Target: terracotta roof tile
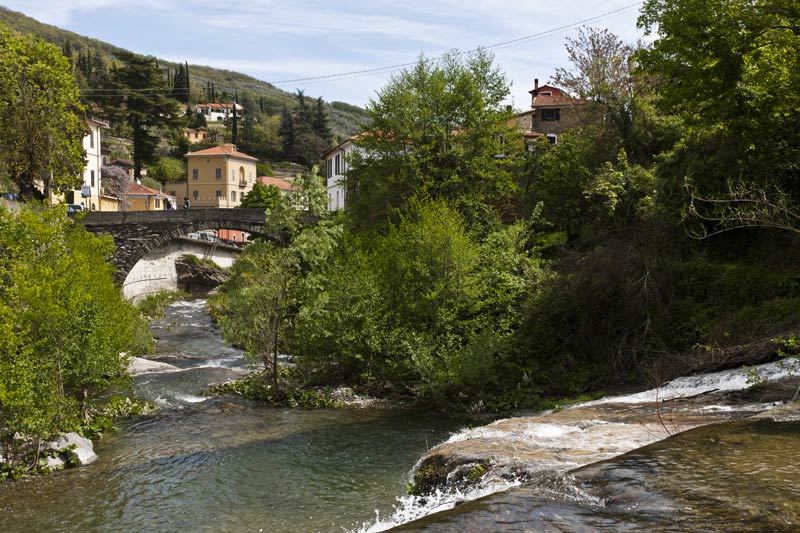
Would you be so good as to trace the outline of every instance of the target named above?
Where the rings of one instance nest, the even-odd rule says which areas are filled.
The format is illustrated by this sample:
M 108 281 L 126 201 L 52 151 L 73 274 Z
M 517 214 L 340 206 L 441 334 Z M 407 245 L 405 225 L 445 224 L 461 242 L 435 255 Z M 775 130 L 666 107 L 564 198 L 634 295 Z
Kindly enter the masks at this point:
M 257 161 L 259 159 L 239 151 L 235 145 L 229 143 L 221 146 L 214 147 L 194 152 L 187 153 L 185 157 L 196 156 L 216 156 L 220 155 L 236 157 L 242 159 Z
M 127 193 L 128 195 L 147 196 L 154 196 L 171 198 L 175 198 L 175 197 L 166 193 L 133 182 L 129 184 Z
M 272 185 L 284 191 L 294 190 L 295 188 L 289 181 L 279 178 L 261 176 L 256 179 L 263 184 L 268 186 Z

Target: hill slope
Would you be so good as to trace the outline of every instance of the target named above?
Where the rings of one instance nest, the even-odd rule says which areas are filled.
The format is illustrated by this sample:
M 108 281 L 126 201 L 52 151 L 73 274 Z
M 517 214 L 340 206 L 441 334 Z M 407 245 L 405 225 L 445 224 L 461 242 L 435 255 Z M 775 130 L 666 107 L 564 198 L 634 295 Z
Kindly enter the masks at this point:
M 233 94 L 247 92 L 257 99 L 263 99 L 265 108 L 276 114 L 285 106 L 291 108 L 297 104 L 293 94 L 279 89 L 268 83 L 238 72 L 197 65 L 189 65 L 193 93 L 200 95 L 202 88 L 211 82 L 219 93 Z M 35 35 L 62 48 L 68 45 L 75 52 L 90 52 L 109 64 L 114 53 L 124 50 L 114 45 L 42 23 L 34 19 L 0 6 L 0 22 L 20 32 Z M 330 117 L 333 132 L 337 137 L 342 138 L 355 134 L 367 120 L 365 112 L 356 106 L 339 102 L 325 105 Z M 160 66 L 174 69 L 178 64 L 158 59 Z

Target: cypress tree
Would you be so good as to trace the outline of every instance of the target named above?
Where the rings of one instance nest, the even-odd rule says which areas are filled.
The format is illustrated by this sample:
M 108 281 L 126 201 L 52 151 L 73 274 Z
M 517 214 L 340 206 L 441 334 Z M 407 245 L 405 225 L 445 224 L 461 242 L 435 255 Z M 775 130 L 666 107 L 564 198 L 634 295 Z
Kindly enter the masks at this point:
M 237 145 L 238 129 L 238 122 L 236 106 L 236 101 L 238 98 L 238 90 L 236 96 L 233 100 L 232 119 L 232 143 Z

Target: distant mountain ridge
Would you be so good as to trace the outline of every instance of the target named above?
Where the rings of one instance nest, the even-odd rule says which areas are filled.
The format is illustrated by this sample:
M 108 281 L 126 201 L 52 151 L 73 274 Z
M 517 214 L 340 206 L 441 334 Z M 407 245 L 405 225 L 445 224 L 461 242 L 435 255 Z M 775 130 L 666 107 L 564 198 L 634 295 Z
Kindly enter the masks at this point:
M 244 74 L 228 70 L 189 64 L 192 86 L 200 89 L 211 82 L 220 93 L 233 94 L 246 91 L 263 100 L 266 106 L 274 113 L 278 114 L 283 107 L 294 108 L 296 104 L 295 96 L 291 93 L 277 88 L 269 83 Z M 0 22 L 19 32 L 35 35 L 63 49 L 67 44 L 72 50 L 79 51 L 89 50 L 108 61 L 117 52 L 125 50 L 112 44 L 42 23 L 21 13 L 0 6 Z M 364 110 L 356 106 L 342 102 L 327 102 L 326 108 L 329 114 L 333 133 L 340 139 L 356 134 L 367 120 L 367 116 Z M 179 64 L 157 58 L 160 66 L 175 69 Z

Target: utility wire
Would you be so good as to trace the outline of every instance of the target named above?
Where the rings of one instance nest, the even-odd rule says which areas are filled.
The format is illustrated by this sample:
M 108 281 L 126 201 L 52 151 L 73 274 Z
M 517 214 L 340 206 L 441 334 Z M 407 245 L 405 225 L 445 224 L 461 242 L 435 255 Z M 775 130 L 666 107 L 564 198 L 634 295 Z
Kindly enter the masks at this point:
M 487 50 L 511 46 L 537 39 L 568 29 L 584 24 L 597 21 L 623 12 L 639 6 L 644 2 L 640 1 L 621 8 L 565 25 L 526 36 L 486 46 L 480 46 L 458 54 L 467 54 L 476 52 L 480 50 Z M 415 65 L 416 61 L 394 65 L 354 71 L 343 73 L 268 82 L 273 85 L 277 85 L 309 81 L 329 79 L 357 75 L 381 72 Z M 441 56 L 433 59 L 435 61 L 441 59 Z
M 479 46 L 470 50 L 458 53 L 458 55 L 468 54 L 483 50 L 501 49 L 514 46 L 538 39 L 579 26 L 611 17 L 638 7 L 643 4 L 643 0 L 599 15 L 598 15 L 536 33 L 486 46 Z M 351 71 L 342 73 L 266 82 L 274 86 L 292 84 L 300 82 L 309 82 L 316 83 L 333 80 L 343 80 L 378 74 L 415 65 L 416 61 L 380 67 Z M 82 94 L 91 94 L 99 96 L 112 96 L 120 94 L 130 94 L 158 92 L 163 92 L 173 94 L 188 94 L 188 89 L 152 88 L 131 89 L 123 88 L 97 88 L 83 91 Z M 442 60 L 442 55 L 431 59 L 437 61 Z

